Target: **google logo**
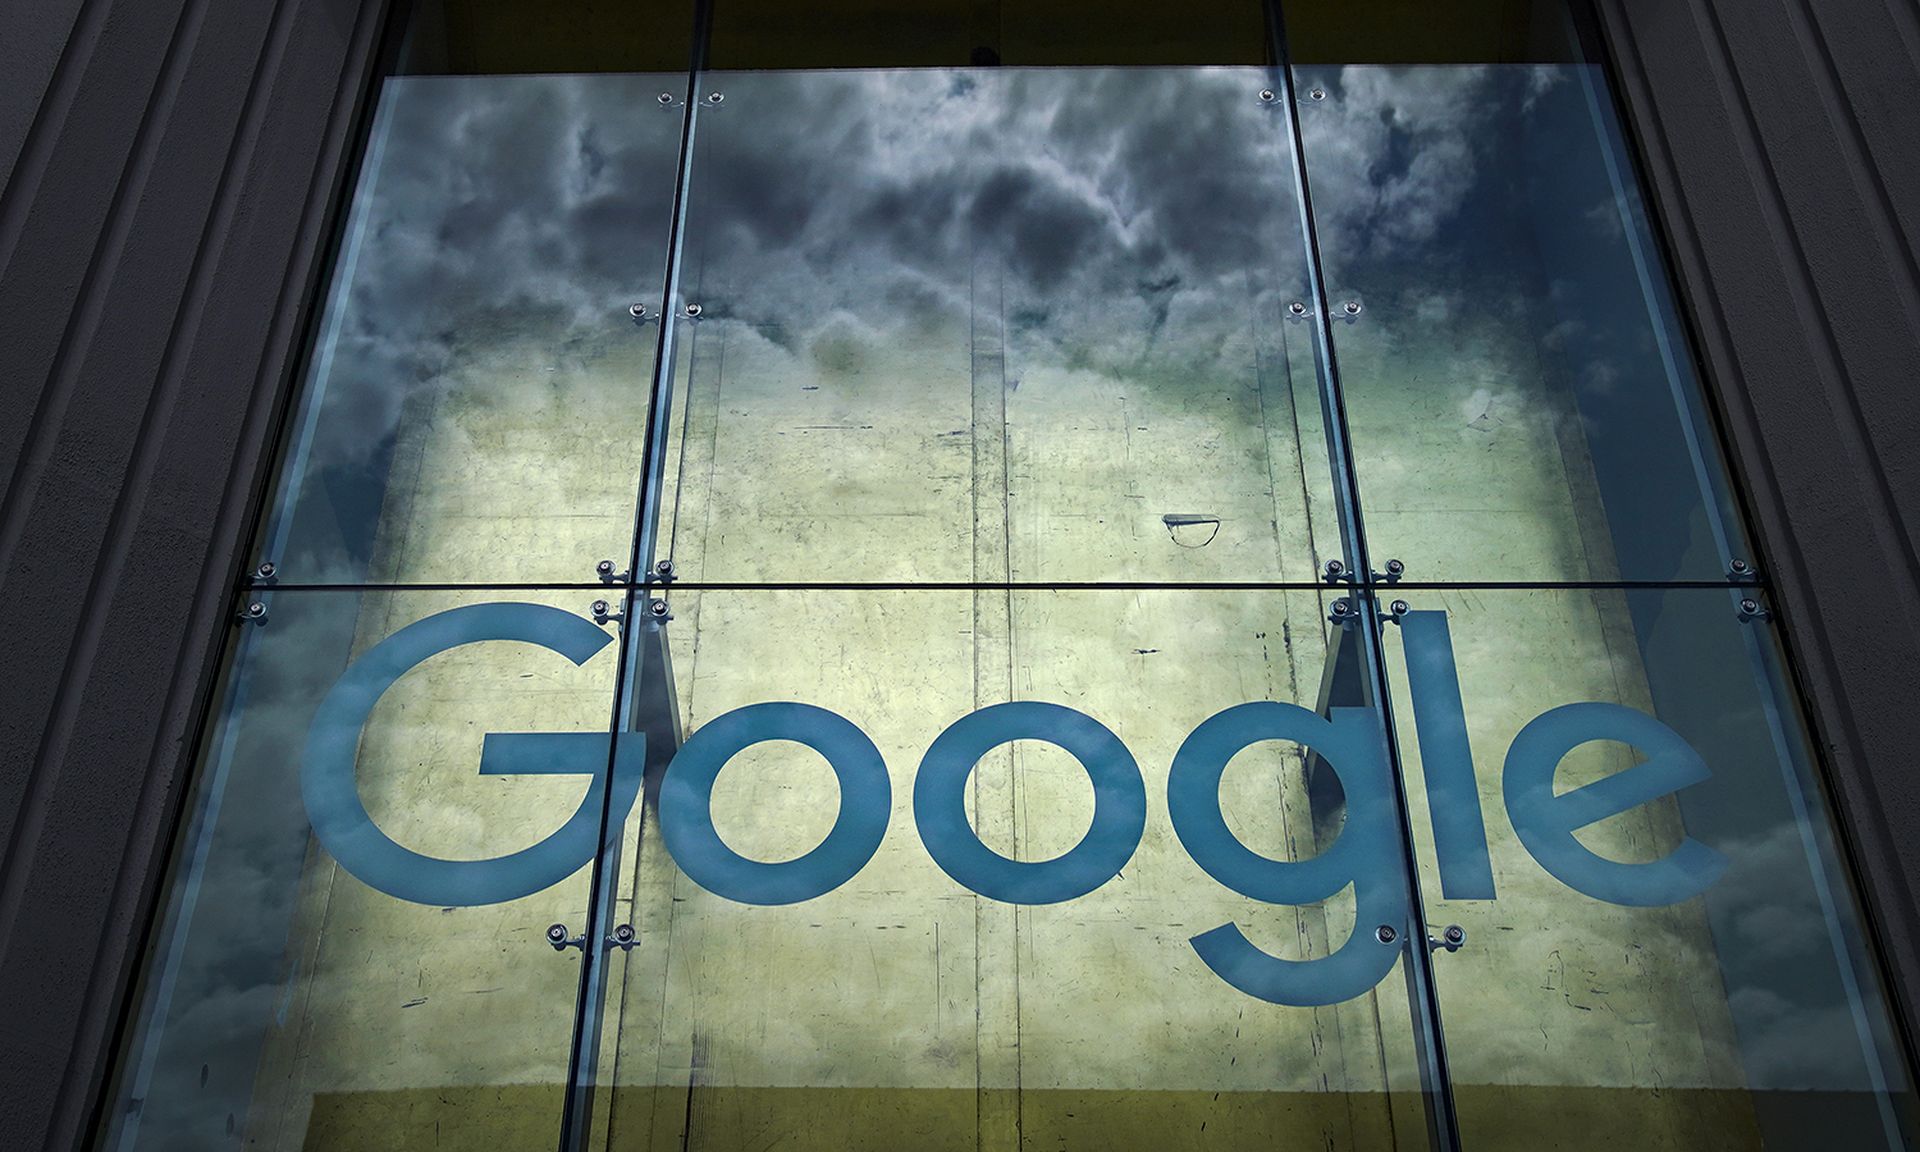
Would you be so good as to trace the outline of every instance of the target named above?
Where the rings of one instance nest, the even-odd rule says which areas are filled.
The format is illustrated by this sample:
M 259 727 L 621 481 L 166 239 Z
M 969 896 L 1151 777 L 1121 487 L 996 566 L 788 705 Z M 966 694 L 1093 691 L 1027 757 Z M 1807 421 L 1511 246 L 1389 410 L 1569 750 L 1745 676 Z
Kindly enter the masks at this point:
M 1198 722 L 1166 770 L 1166 808 L 1181 846 L 1211 879 L 1236 893 L 1276 906 L 1312 904 L 1354 887 L 1357 925 L 1403 926 L 1411 916 L 1382 718 L 1374 708 L 1333 708 L 1326 717 L 1289 702 L 1256 701 L 1233 705 Z M 487 733 L 478 769 L 482 775 L 571 774 L 591 777 L 589 792 L 559 829 L 531 848 L 485 860 L 444 860 L 407 850 L 377 828 L 358 796 L 353 774 L 361 731 L 382 693 L 423 660 L 459 646 L 490 641 L 531 643 L 582 664 L 612 639 L 584 618 L 543 604 L 491 603 L 455 608 L 413 623 L 376 644 L 339 677 L 314 716 L 302 761 L 302 797 L 315 834 L 344 869 L 395 898 L 436 906 L 471 906 L 515 900 L 559 883 L 616 840 L 641 790 L 644 734 L 548 733 Z M 953 881 L 987 898 L 1014 904 L 1055 904 L 1084 897 L 1121 873 L 1140 843 L 1149 813 L 1145 779 L 1125 742 L 1093 716 L 1056 703 L 1022 701 L 988 706 L 957 719 L 932 741 L 913 775 L 912 818 L 927 853 Z M 664 845 L 680 869 L 709 892 L 745 905 L 785 905 L 815 899 L 845 884 L 874 857 L 893 810 L 891 776 L 882 754 L 854 722 L 816 705 L 776 700 L 735 709 L 702 726 L 673 756 L 660 786 L 659 817 Z M 1636 907 L 1672 904 L 1700 894 L 1725 871 L 1726 857 L 1690 836 L 1658 861 L 1627 863 L 1597 855 L 1575 837 L 1577 830 L 1704 781 L 1710 773 L 1695 749 L 1658 719 L 1622 705 L 1587 701 L 1550 709 L 1521 728 L 1501 765 L 1502 795 L 1511 826 L 1533 859 L 1564 884 L 1595 899 Z M 1448 899 L 1493 899 L 1496 891 L 1445 613 L 1425 610 L 1400 616 L 1442 892 Z M 1018 739 L 1050 743 L 1074 756 L 1093 784 L 1094 815 L 1080 842 L 1053 860 L 1019 861 L 1000 855 L 978 839 L 963 808 L 973 766 L 990 750 Z M 822 755 L 839 780 L 839 809 L 826 839 L 797 859 L 766 863 L 737 854 L 720 839 L 711 817 L 712 788 L 722 768 L 743 749 L 773 740 L 798 742 Z M 1253 852 L 1229 830 L 1218 795 L 1227 763 L 1244 748 L 1278 739 L 1310 749 L 1337 775 L 1346 797 L 1345 825 L 1329 846 L 1309 860 L 1279 860 Z M 1282 1005 L 1328 1005 L 1364 994 L 1390 971 L 1398 955 L 1397 934 L 1356 929 L 1333 954 L 1300 962 L 1267 955 L 1230 922 L 1193 936 L 1188 943 L 1218 977 L 1245 994 Z M 1641 751 L 1644 761 L 1564 793 L 1553 791 L 1558 764 L 1575 748 L 1593 741 L 1615 741 Z

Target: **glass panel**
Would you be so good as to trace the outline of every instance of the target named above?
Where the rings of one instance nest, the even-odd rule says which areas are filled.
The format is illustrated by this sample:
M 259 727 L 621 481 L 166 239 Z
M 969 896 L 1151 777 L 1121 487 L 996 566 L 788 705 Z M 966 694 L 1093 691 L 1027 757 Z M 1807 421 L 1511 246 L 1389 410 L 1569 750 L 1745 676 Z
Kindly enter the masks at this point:
M 1513 35 L 1465 35 L 1465 27 L 1430 28 L 1426 4 L 1399 17 L 1431 40 L 1432 64 L 1312 63 L 1294 67 L 1304 151 L 1370 550 L 1406 561 L 1410 579 L 1441 581 L 1721 581 L 1732 559 L 1747 558 L 1712 435 L 1700 415 L 1698 381 L 1599 65 L 1579 62 L 1565 6 L 1543 1 L 1473 5 Z M 1337 16 L 1313 1 L 1285 6 L 1299 51 L 1317 61 L 1360 41 L 1350 4 Z M 1320 35 L 1337 21 L 1349 35 Z
M 387 81 L 301 411 L 293 422 L 279 505 L 263 536 L 259 559 L 277 563 L 282 582 L 488 583 L 592 580 L 596 561 L 630 555 L 681 130 L 684 73 L 655 76 L 400 77 Z M 654 322 L 636 323 L 631 306 L 643 306 Z
M 1308 295 L 1285 129 L 1262 69 L 999 71 L 714 73 L 696 134 L 682 301 L 700 315 L 682 328 L 687 360 L 677 367 L 662 530 L 680 578 L 713 581 L 1307 581 L 1340 550 L 1325 460 L 1310 329 L 1287 310 Z
M 628 829 L 617 918 L 636 929 L 637 947 L 614 960 L 606 1009 L 605 1147 L 624 1149 L 915 1149 L 1426 1148 L 1428 1137 L 1405 980 L 1404 858 L 1377 713 L 1342 714 L 1343 745 L 1316 742 L 1316 700 L 1346 707 L 1329 680 L 1324 595 L 1313 591 L 677 590 L 670 593 L 662 684 L 640 676 L 636 712 L 670 706 L 687 742 Z M 1250 895 L 1278 871 L 1295 890 Z M 1235 839 L 1254 857 L 1225 859 Z
M 1467 1149 L 1767 1148 L 1896 1148 L 1911 1093 L 1866 956 L 1862 929 L 1812 776 L 1810 753 L 1765 622 L 1740 620 L 1741 592 L 1711 589 L 1541 590 L 1408 591 L 1414 612 L 1388 631 L 1399 746 L 1408 766 L 1429 923 L 1464 926 L 1465 946 L 1434 961 L 1460 1123 Z
M 267 594 L 265 622 L 247 629 L 226 678 L 223 707 L 207 738 L 196 810 L 175 861 L 167 915 L 147 964 L 139 1017 L 109 1119 L 106 1149 L 195 1152 L 228 1147 L 322 1150 L 464 1146 L 551 1152 L 558 1134 L 580 971 L 578 950 L 549 948 L 548 925 L 583 926 L 589 898 L 587 864 L 599 842 L 617 661 L 611 633 L 582 614 L 584 593 L 286 591 Z M 623 771 L 611 800 L 631 804 L 639 774 Z

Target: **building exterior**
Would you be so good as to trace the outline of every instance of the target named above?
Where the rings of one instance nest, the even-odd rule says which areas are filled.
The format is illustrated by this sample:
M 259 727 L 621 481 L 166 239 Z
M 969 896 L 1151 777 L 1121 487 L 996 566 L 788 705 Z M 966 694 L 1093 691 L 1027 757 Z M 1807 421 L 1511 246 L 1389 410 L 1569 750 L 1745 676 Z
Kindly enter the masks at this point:
M 0 1144 L 65 1149 L 682 1148 L 1895 1149 L 1915 1143 L 1917 677 L 1920 12 L 1898 0 L 1464 0 L 1442 3 L 765 0 L 68 1 L 5 15 L 0 250 L 8 483 L 0 510 L 7 720 L 0 769 Z

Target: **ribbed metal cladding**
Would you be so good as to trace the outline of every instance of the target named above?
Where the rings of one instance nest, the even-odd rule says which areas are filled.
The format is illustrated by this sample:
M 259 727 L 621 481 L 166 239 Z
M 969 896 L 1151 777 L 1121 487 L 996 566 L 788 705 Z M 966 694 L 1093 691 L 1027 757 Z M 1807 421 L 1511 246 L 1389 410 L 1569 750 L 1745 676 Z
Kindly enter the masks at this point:
M 1920 685 L 1920 262 L 1920 7 L 1907 0 L 1600 0 L 1607 36 L 1707 364 L 1707 375 L 1776 587 L 1777 608 L 1789 639 L 1887 959 L 1910 1045 L 1920 1026 Z
M 66 1148 L 85 1143 L 178 813 L 250 515 L 297 361 L 388 0 L 8 0 L 0 10 L 0 654 L 0 1147 Z M 1920 12 L 1910 0 L 1597 0 L 1740 473 L 1893 971 L 1910 1031 L 1920 990 L 1920 705 L 1920 261 Z
M 84 1141 L 171 834 L 255 488 L 290 372 L 385 0 L 8 0 L 0 27 L 0 393 L 0 823 L 0 1147 L 66 1148 Z

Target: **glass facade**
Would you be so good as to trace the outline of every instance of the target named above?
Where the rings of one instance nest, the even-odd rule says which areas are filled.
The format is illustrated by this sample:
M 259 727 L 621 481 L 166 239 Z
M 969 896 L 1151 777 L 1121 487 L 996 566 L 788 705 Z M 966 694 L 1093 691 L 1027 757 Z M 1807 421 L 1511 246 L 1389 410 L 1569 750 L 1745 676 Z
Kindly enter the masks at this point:
M 133 1150 L 439 1148 L 1691 1149 L 1906 1148 L 1912 1089 L 1801 714 L 1590 28 L 1565 1 L 1382 6 L 1365 21 L 1319 0 L 1211 6 L 832 2 L 517 6 L 421 3 L 379 94 L 302 392 L 291 416 L 100 1146 Z

